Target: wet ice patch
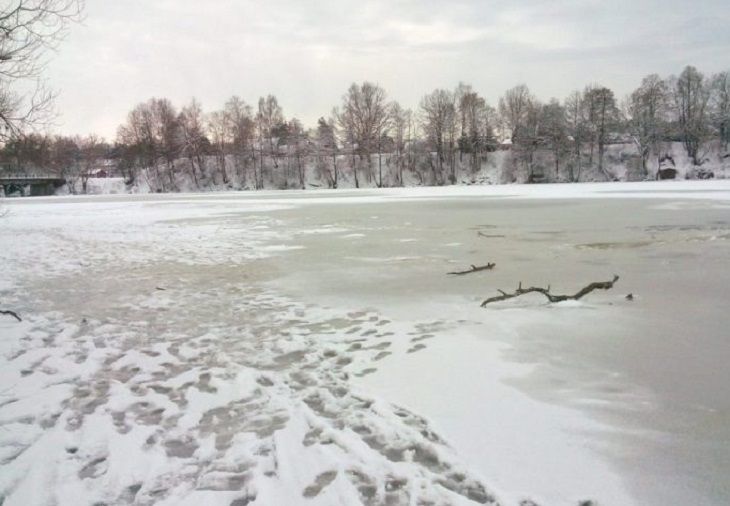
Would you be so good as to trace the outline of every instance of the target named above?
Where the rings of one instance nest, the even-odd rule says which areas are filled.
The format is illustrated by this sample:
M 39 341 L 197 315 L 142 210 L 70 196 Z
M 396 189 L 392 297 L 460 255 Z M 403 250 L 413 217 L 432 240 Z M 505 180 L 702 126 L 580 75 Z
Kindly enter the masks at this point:
M 413 256 L 399 255 L 401 256 L 377 257 L 366 257 L 362 256 L 356 257 L 345 257 L 349 260 L 354 260 L 366 263 L 394 263 L 414 261 L 422 260 L 424 257 L 417 256 Z
M 274 244 L 272 245 L 261 246 L 258 251 L 274 253 L 288 251 L 299 250 L 306 248 L 301 245 Z

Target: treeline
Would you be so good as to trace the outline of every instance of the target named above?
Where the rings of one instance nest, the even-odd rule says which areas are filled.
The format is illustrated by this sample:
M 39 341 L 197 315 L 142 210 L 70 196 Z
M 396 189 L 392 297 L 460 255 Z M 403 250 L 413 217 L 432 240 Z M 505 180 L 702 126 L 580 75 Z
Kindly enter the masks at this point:
M 510 164 L 504 168 L 503 181 L 538 180 L 580 181 L 588 170 L 609 180 L 616 179 L 604 162 L 607 145 L 615 143 L 632 143 L 644 177 L 650 176 L 650 161 L 661 156 L 666 142 L 682 142 L 693 166 L 705 164 L 710 141 L 726 150 L 730 141 L 730 71 L 707 77 L 690 65 L 677 76 L 648 75 L 634 91 L 620 101 L 610 88 L 595 83 L 560 100 L 539 101 L 524 84 L 509 89 L 493 107 L 469 85 L 460 84 L 453 90 L 438 89 L 424 96 L 415 112 L 389 100 L 384 88 L 372 83 L 353 84 L 342 97 L 340 104 L 307 130 L 297 118 L 287 118 L 276 96 L 261 97 L 255 107 L 234 96 L 219 110 L 205 113 L 196 99 L 178 110 L 167 98 L 154 98 L 133 108 L 111 145 L 95 136 L 79 137 L 28 135 L 6 143 L 1 153 L 5 164 L 24 169 L 36 167 L 54 171 L 72 181 L 81 181 L 81 192 L 101 160 L 111 160 L 130 185 L 142 179 L 155 191 L 177 191 L 182 177 L 200 189 L 212 184 L 239 188 L 290 187 L 305 188 L 309 177 L 336 189 L 344 179 L 356 187 L 364 185 L 390 186 L 406 184 L 405 174 L 412 174 L 420 184 L 454 184 L 462 173 L 477 174 L 494 151 L 509 148 Z

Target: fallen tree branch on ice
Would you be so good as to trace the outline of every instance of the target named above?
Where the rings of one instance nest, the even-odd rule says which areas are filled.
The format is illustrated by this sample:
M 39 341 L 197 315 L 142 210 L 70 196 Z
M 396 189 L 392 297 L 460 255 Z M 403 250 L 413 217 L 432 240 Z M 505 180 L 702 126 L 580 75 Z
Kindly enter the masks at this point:
M 484 270 L 490 270 L 494 268 L 496 264 L 494 263 L 489 263 L 485 265 L 480 266 L 471 265 L 469 270 L 449 272 L 446 274 L 453 275 L 463 275 Z
M 22 320 L 18 314 L 13 311 L 9 310 L 0 310 L 0 314 L 4 315 L 8 315 L 14 317 L 17 321 L 22 322 Z
M 552 303 L 570 300 L 578 300 L 593 291 L 598 289 L 605 290 L 611 289 L 618 280 L 619 276 L 615 275 L 611 281 L 598 282 L 594 282 L 587 285 L 573 295 L 555 295 L 550 293 L 550 285 L 547 288 L 537 287 L 522 288 L 522 283 L 520 282 L 518 287 L 514 293 L 508 293 L 498 289 L 501 295 L 492 297 L 485 300 L 481 303 L 481 308 L 491 303 L 502 301 L 530 293 L 539 293 L 543 295 Z
M 505 236 L 501 234 L 486 234 L 481 231 L 479 231 L 477 232 L 478 236 L 479 236 L 487 238 L 504 238 Z

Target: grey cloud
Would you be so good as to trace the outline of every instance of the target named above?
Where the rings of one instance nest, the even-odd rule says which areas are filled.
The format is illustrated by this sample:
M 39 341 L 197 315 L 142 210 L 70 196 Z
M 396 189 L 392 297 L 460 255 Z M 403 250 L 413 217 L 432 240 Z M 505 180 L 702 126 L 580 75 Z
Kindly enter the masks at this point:
M 98 131 L 110 138 L 133 104 L 153 96 L 167 96 L 180 105 L 196 95 L 208 110 L 219 107 L 234 92 L 252 103 L 264 93 L 277 93 L 287 115 L 296 115 L 309 124 L 330 111 L 351 81 L 367 79 L 377 81 L 406 106 L 415 106 L 420 96 L 436 86 L 452 87 L 460 80 L 470 82 L 493 102 L 509 86 L 524 81 L 540 95 L 562 97 L 592 81 L 600 81 L 624 95 L 649 72 L 676 73 L 689 62 L 709 73 L 730 66 L 725 56 L 730 48 L 727 7 L 723 1 L 696 2 L 644 0 L 559 0 L 548 2 L 533 0 L 492 1 L 380 0 L 371 1 L 247 0 L 117 0 L 98 0 L 88 3 L 85 26 L 75 26 L 49 67 L 49 79 L 60 91 L 61 130 L 68 133 Z

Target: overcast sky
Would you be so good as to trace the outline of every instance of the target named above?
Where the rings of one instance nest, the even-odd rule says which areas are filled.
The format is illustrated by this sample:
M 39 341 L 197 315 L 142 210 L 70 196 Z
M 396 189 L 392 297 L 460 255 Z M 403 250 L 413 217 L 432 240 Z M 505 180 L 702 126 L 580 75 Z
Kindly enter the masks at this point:
M 262 94 L 276 94 L 287 117 L 297 117 L 310 127 L 319 116 L 327 115 L 352 81 L 374 80 L 404 106 L 415 107 L 422 95 L 438 87 L 454 88 L 460 80 L 471 84 L 493 104 L 507 88 L 524 81 L 539 98 L 564 97 L 571 91 L 594 81 L 612 87 L 619 98 L 635 87 L 646 73 L 676 74 L 691 63 L 707 74 L 730 68 L 730 8 L 727 0 L 691 1 L 665 0 L 520 0 L 498 1 L 460 0 L 373 0 L 87 0 L 85 23 L 74 26 L 47 69 L 51 84 L 60 92 L 58 130 L 68 134 L 97 132 L 112 140 L 130 108 L 153 96 L 170 98 L 178 107 L 196 96 L 207 110 L 215 110 L 234 93 L 253 105 Z

